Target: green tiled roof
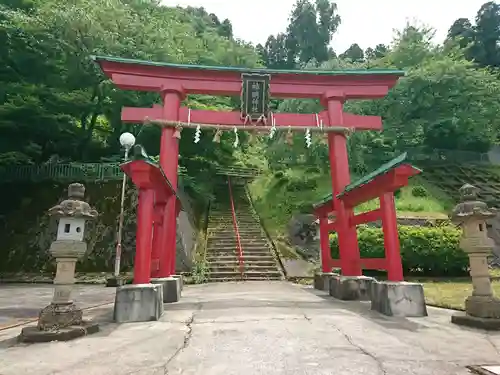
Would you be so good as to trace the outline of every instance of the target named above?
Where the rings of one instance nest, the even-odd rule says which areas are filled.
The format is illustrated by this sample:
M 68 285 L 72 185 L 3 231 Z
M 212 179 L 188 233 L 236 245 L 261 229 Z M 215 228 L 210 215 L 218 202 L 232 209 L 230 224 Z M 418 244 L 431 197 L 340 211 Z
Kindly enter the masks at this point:
M 104 61 L 121 63 L 126 64 L 141 65 L 170 68 L 205 70 L 211 70 L 227 72 L 249 73 L 270 74 L 276 74 L 280 73 L 285 74 L 306 74 L 324 76 L 362 75 L 385 75 L 404 76 L 405 72 L 400 70 L 388 69 L 353 69 L 328 71 L 316 70 L 287 70 L 265 69 L 254 69 L 238 67 L 214 66 L 179 64 L 167 63 L 133 59 L 104 56 L 92 56 L 91 58 L 96 62 Z
M 179 199 L 179 197 L 176 192 L 173 188 L 170 181 L 167 178 L 161 166 L 152 159 L 147 153 L 143 146 L 139 144 L 136 144 L 132 149 L 132 154 L 131 161 L 143 160 L 145 162 L 159 169 L 162 175 L 165 179 L 170 188 L 174 191 L 174 195 Z M 125 164 L 128 162 L 124 163 Z
M 395 168 L 403 164 L 407 164 L 407 154 L 406 152 L 384 164 L 377 169 L 356 181 L 356 182 L 350 184 L 345 188 L 343 192 L 338 195 L 339 198 L 344 195 L 344 194 L 370 182 L 377 177 L 382 175 Z M 318 207 L 324 204 L 332 199 L 333 195 L 329 194 L 329 195 L 324 197 L 320 202 L 314 204 L 313 207 Z

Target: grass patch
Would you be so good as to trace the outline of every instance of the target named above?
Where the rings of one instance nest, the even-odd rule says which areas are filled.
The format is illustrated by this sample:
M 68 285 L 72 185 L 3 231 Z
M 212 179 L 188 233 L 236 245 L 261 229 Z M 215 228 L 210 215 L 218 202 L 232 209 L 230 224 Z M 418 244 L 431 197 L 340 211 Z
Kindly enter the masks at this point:
M 472 294 L 472 284 L 468 282 L 423 282 L 426 301 L 429 304 L 441 307 L 463 310 L 465 309 L 464 303 L 466 298 Z M 494 281 L 492 284 L 495 295 L 500 296 L 500 282 Z
M 297 167 L 274 175 L 269 172 L 259 176 L 248 186 L 256 208 L 263 220 L 269 232 L 273 238 L 286 233 L 287 224 L 294 214 L 301 213 L 312 213 L 312 204 L 319 201 L 325 196 L 331 193 L 331 180 L 329 175 L 316 173 Z M 411 194 L 413 186 L 423 186 L 421 180 L 415 178 L 410 186 L 403 188 L 396 198 L 396 208 L 398 212 L 407 214 L 414 213 L 419 216 L 436 217 L 441 218 L 449 212 L 450 204 L 449 199 L 439 198 L 434 198 L 434 193 L 431 188 L 424 186 L 429 194 L 424 197 L 416 197 Z M 363 212 L 378 208 L 379 204 L 378 199 L 365 203 L 356 208 L 356 212 Z
M 412 188 L 416 185 L 411 184 L 409 186 L 402 188 L 395 200 L 397 213 L 416 213 L 420 216 L 424 216 L 433 217 L 440 214 L 445 214 L 447 210 L 446 206 L 440 201 L 435 199 L 431 196 L 423 197 L 416 197 L 412 195 Z M 355 212 L 364 212 L 379 208 L 379 201 L 377 199 L 362 204 L 355 208 Z

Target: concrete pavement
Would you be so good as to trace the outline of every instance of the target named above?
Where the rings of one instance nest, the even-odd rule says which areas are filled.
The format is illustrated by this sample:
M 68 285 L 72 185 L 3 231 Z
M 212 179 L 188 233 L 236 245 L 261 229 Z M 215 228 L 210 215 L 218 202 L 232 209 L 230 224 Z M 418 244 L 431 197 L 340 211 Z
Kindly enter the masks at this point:
M 47 284 L 39 284 L 35 285 L 31 284 L 2 284 L 0 287 L 0 329 L 3 329 L 31 321 L 36 320 L 41 309 L 50 303 L 53 295 L 53 285 Z M 77 301 L 81 308 L 88 308 L 114 302 L 114 289 L 104 288 L 101 286 L 94 286 L 76 285 L 72 295 L 74 300 Z
M 8 347 L 0 345 L 0 375 L 7 375 L 116 375 L 155 375 L 160 374 L 179 375 L 288 374 L 341 375 L 345 374 L 402 375 L 464 375 L 469 373 L 465 366 L 472 365 L 499 364 L 500 360 L 500 335 L 460 328 L 449 323 L 451 311 L 429 308 L 430 317 L 411 319 L 388 318 L 372 312 L 366 303 L 337 301 L 323 293 L 309 288 L 282 282 L 249 282 L 186 286 L 181 302 L 166 306 L 166 312 L 160 322 L 138 323 L 118 325 L 110 322 L 112 307 L 106 306 L 88 310 L 86 314 L 102 322 L 102 332 L 70 342 Z M 18 327 L 0 331 L 4 337 L 20 333 Z

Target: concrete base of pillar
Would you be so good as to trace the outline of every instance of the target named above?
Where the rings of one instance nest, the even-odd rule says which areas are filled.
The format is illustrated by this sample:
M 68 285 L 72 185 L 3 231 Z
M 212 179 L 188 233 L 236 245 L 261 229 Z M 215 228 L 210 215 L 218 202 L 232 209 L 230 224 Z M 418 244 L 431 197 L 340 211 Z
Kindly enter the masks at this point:
M 492 331 L 500 331 L 500 319 L 496 318 L 484 318 L 471 316 L 464 313 L 458 313 L 451 317 L 451 322 L 455 324 L 464 326 L 474 328 Z
M 130 285 L 125 285 L 117 288 L 116 293 L 114 311 L 114 320 L 119 323 L 132 322 L 136 322 L 155 321 L 160 319 L 164 311 L 163 306 L 163 292 L 162 285 L 152 284 L 134 284 Z
M 423 286 L 417 283 L 399 282 L 392 282 L 386 281 L 384 282 L 373 282 L 371 289 L 371 309 L 388 316 L 407 317 L 423 317 L 428 315 L 425 302 Z
M 171 275 L 171 277 L 179 279 L 180 287 L 181 292 L 182 292 L 184 284 L 183 276 L 179 274 L 180 275 L 175 274 L 177 275 Z
M 151 279 L 151 283 L 161 285 L 163 290 L 163 295 L 162 299 L 164 303 L 174 303 L 179 301 L 181 296 L 181 279 L 172 276 L 165 278 L 159 278 Z
M 95 333 L 99 331 L 99 325 L 96 323 L 83 321 L 80 325 L 70 326 L 53 330 L 45 331 L 35 327 L 26 327 L 22 329 L 21 333 L 18 337 L 18 342 L 29 343 L 37 343 L 57 341 L 67 341 L 84 336 Z
M 334 273 L 320 273 L 314 275 L 314 287 L 316 290 L 320 290 L 328 292 L 329 291 L 330 279 L 331 277 L 338 276 L 338 274 Z
M 371 299 L 371 286 L 373 282 L 376 282 L 374 278 L 365 276 L 338 276 L 330 278 L 330 288 L 329 294 L 333 297 L 342 300 L 360 300 L 367 301 Z

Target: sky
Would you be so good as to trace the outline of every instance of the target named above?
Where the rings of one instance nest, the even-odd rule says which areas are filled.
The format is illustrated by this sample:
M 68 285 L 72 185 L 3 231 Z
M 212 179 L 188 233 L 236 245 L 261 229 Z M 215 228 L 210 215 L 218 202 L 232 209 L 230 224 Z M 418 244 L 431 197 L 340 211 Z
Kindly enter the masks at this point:
M 338 11 L 342 21 L 340 26 L 332 41 L 332 46 L 337 53 L 343 53 L 352 43 L 357 43 L 364 49 L 375 46 L 380 43 L 389 44 L 394 34 L 394 30 L 402 30 L 408 21 L 433 27 L 436 31 L 435 42 L 442 42 L 446 36 L 448 29 L 457 18 L 468 18 L 473 21 L 478 10 L 487 0 L 353 0 L 336 0 Z M 214 13 L 221 21 L 227 17 L 232 23 L 235 37 L 256 44 L 260 43 L 264 44 L 269 35 L 278 33 L 286 30 L 289 15 L 296 0 L 253 0 L 249 2 L 238 0 L 163 0 L 164 4 L 170 6 L 183 6 L 204 7 L 208 13 Z

